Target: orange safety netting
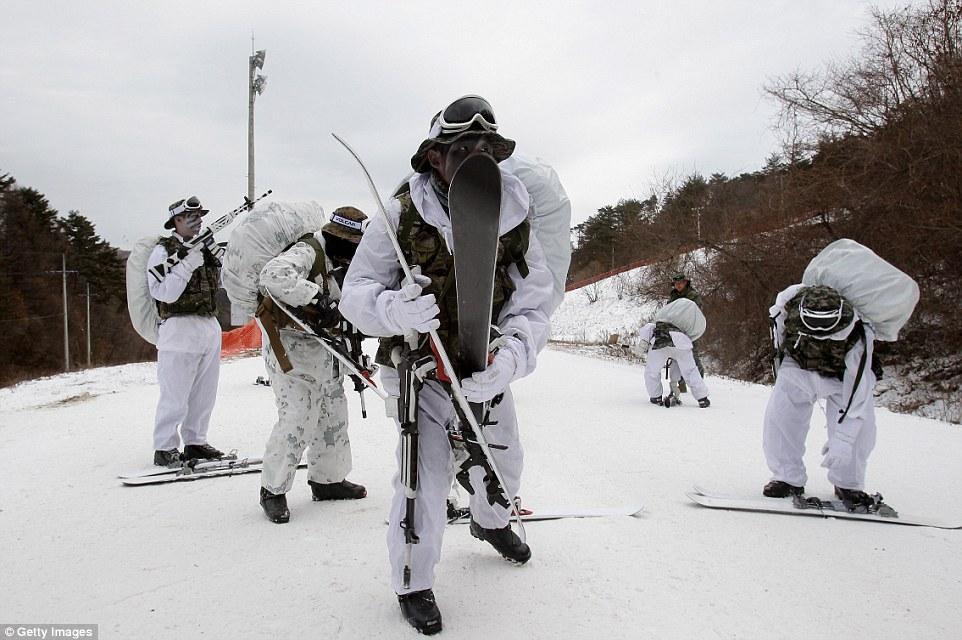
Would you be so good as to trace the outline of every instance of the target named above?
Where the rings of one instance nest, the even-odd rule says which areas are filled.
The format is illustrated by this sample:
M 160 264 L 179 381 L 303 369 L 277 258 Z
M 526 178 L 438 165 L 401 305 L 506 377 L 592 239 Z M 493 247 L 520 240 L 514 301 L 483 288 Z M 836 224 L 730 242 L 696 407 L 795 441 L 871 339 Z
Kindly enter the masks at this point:
M 245 351 L 256 350 L 260 350 L 261 346 L 261 330 L 256 321 L 252 320 L 246 324 L 233 330 L 222 333 L 222 357 L 234 355 Z

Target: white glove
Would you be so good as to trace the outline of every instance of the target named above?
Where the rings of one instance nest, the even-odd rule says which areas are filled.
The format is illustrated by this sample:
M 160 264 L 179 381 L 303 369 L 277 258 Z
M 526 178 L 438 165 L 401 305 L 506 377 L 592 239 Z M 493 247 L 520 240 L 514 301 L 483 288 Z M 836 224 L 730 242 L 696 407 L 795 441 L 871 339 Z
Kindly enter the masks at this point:
M 474 373 L 470 378 L 465 378 L 461 383 L 462 389 L 466 398 L 469 402 L 479 403 L 488 401 L 504 391 L 515 378 L 518 367 L 516 356 L 508 344 L 497 351 L 492 361 L 485 370 Z M 508 338 L 516 342 L 517 338 Z
M 383 308 L 383 318 L 390 329 L 397 335 L 401 335 L 411 330 L 421 333 L 426 333 L 440 326 L 440 321 L 435 317 L 440 313 L 434 294 L 421 295 L 423 288 L 431 283 L 430 277 L 414 274 L 415 282 L 407 284 L 397 291 L 388 291 L 380 294 L 388 299 Z
M 204 258 L 203 251 L 199 248 L 191 251 L 180 261 L 188 270 L 192 272 L 204 264 Z
M 828 441 L 823 447 L 821 453 L 825 456 L 820 466 L 830 469 L 835 469 L 846 464 L 850 464 L 854 457 L 854 453 L 853 442 L 838 436 L 841 434 L 836 434 L 836 436 Z

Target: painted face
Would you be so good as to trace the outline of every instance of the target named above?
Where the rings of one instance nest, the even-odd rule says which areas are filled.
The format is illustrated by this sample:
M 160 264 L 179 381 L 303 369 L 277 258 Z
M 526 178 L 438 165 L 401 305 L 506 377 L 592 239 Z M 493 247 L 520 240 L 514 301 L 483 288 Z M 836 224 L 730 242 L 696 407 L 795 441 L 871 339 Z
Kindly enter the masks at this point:
M 445 183 L 449 184 L 455 173 L 462 163 L 468 156 L 478 153 L 485 153 L 492 155 L 493 151 L 489 140 L 484 135 L 462 137 L 446 147 L 444 151 L 433 150 L 428 153 L 429 163 L 438 173 Z
M 689 282 L 685 280 L 677 280 L 679 281 L 674 281 L 673 285 L 675 290 L 679 292 L 683 291 Z
M 175 231 L 186 240 L 191 238 L 198 234 L 201 228 L 202 222 L 202 215 L 198 212 L 191 212 L 181 215 L 175 216 L 174 221 Z

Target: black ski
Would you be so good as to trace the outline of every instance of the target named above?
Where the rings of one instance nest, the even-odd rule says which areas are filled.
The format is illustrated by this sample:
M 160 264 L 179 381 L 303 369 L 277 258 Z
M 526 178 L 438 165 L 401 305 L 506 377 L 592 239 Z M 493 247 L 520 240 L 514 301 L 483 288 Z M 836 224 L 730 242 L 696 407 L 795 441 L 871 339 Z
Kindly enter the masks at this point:
M 458 316 L 458 352 L 453 363 L 456 368 L 455 374 L 460 380 L 486 368 L 491 331 L 492 303 L 498 244 L 501 200 L 501 174 L 496 162 L 489 155 L 479 154 L 467 158 L 456 171 L 449 188 L 449 207 L 452 227 L 454 263 Z M 486 482 L 489 501 L 507 505 L 503 489 L 489 465 L 466 421 L 462 419 L 465 442 L 470 456 L 458 474 L 459 481 L 468 491 L 472 491 L 467 477 L 470 466 L 481 464 L 487 475 Z M 483 428 L 488 408 L 485 403 L 470 403 L 471 410 L 478 424 Z

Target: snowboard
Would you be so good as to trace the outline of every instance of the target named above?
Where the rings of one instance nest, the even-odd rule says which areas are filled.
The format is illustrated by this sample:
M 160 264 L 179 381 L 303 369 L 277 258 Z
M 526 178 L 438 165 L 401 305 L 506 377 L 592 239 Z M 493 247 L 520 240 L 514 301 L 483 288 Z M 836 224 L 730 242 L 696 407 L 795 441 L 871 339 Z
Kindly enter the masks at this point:
M 564 519 L 597 518 L 626 516 L 633 517 L 639 517 L 646 511 L 642 505 L 627 505 L 616 507 L 577 508 L 567 508 L 536 510 L 524 508 L 520 510 L 521 521 L 540 521 Z M 470 522 L 470 514 L 468 508 L 459 508 L 457 517 L 449 517 L 448 524 L 466 524 Z
M 236 475 L 247 473 L 260 472 L 262 468 L 262 458 L 238 458 L 236 454 L 231 454 L 219 460 L 196 460 L 189 464 L 184 463 L 178 466 L 166 467 L 154 466 L 138 471 L 118 475 L 124 485 L 133 486 L 189 481 L 213 477 Z M 301 468 L 306 467 L 306 462 L 302 462 L 297 466 Z
M 882 503 L 882 507 L 876 513 L 853 512 L 839 499 L 821 499 L 808 496 L 799 496 L 792 499 L 782 498 L 731 496 L 709 491 L 697 486 L 685 494 L 694 502 L 704 507 L 732 510 L 738 510 L 831 518 L 835 518 L 947 529 L 962 529 L 962 524 L 943 521 L 928 517 L 911 515 L 897 511 L 889 505 Z

